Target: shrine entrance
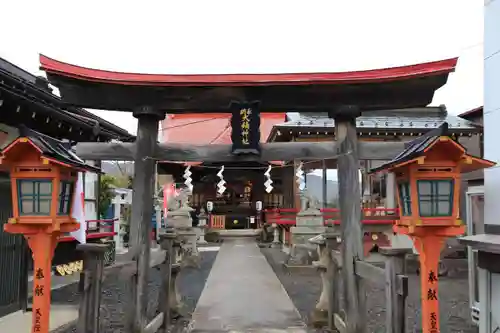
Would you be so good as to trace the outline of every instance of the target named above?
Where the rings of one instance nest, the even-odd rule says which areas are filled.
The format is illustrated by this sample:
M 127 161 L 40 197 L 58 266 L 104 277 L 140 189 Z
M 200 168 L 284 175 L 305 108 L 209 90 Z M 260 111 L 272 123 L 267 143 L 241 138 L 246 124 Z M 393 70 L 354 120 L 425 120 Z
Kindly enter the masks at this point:
M 220 181 L 218 174 L 221 169 L 222 165 L 218 163 L 204 163 L 190 166 L 190 170 L 193 186 L 191 193 L 190 206 L 199 214 L 201 210 L 207 211 L 207 202 L 211 202 L 213 207 L 210 212 L 208 224 L 210 228 L 219 229 L 256 229 L 260 227 L 259 220 L 259 212 L 256 208 L 257 202 L 263 200 L 264 189 L 262 175 L 266 167 L 261 163 L 249 162 L 251 163 L 232 163 L 224 165 L 223 178 L 225 182 L 225 192 L 218 191 L 217 185 Z M 160 172 L 173 173 L 175 183 L 180 187 L 185 186 L 181 171 L 177 172 L 172 163 L 159 163 Z
M 218 217 L 222 218 L 224 221 L 224 225 L 225 229 L 255 229 L 255 222 L 251 224 L 251 217 L 255 217 L 256 214 L 252 206 L 251 193 L 251 183 L 243 181 L 232 183 L 223 194 L 217 194 L 214 203 L 215 210 L 211 213 L 214 219 Z
M 343 243 L 350 244 L 342 250 L 343 274 L 345 282 L 346 306 L 350 332 L 361 332 L 366 324 L 364 302 L 355 300 L 364 287 L 352 281 L 355 261 L 363 258 L 359 169 L 359 159 L 390 161 L 405 148 L 404 142 L 357 142 L 356 118 L 366 111 L 380 112 L 409 107 L 424 107 L 431 102 L 435 91 L 445 84 L 449 73 L 455 69 L 457 59 L 380 70 L 340 73 L 266 74 L 234 75 L 160 75 L 120 73 L 90 69 L 72 65 L 41 56 L 41 68 L 46 71 L 50 81 L 59 88 L 62 99 L 68 104 L 96 109 L 119 110 L 132 113 L 139 120 L 136 143 L 99 143 L 77 144 L 76 154 L 84 159 L 101 160 L 131 160 L 135 161 L 130 239 L 131 253 L 138 264 L 137 283 L 131 285 L 131 293 L 137 297 L 129 304 L 130 310 L 128 320 L 135 331 L 141 331 L 146 318 L 150 256 L 150 234 L 153 203 L 155 166 L 157 162 L 172 162 L 217 163 L 217 193 L 222 196 L 228 188 L 226 174 L 231 164 L 258 163 L 271 164 L 275 161 L 292 164 L 295 171 L 303 160 L 337 159 L 339 187 L 340 225 Z M 265 143 L 265 126 L 261 126 L 261 114 L 290 111 L 309 113 L 326 112 L 335 122 L 335 142 L 307 142 Z M 159 122 L 164 120 L 167 114 L 214 113 L 231 114 L 226 129 L 231 128 L 231 144 L 212 144 L 216 140 L 202 144 L 171 143 L 157 144 Z M 283 180 L 290 188 L 293 205 L 298 208 L 301 186 L 295 184 L 302 177 L 291 172 Z M 187 166 L 176 163 L 188 180 L 193 173 L 186 173 Z M 188 181 L 185 186 L 194 190 L 196 182 Z M 252 183 L 263 185 L 264 178 Z M 229 197 L 234 201 L 235 194 L 235 190 Z M 184 133 L 188 137 L 196 133 Z M 241 167 L 239 173 L 247 173 Z M 258 173 L 262 178 L 265 170 Z

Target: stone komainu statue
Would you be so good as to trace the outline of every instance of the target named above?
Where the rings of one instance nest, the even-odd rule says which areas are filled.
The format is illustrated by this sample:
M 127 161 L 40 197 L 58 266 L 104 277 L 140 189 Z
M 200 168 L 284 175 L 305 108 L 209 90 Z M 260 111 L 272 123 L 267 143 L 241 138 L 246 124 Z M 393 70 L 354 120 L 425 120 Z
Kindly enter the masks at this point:
M 167 204 L 170 210 L 174 211 L 183 208 L 189 207 L 189 198 L 191 194 L 191 193 L 188 188 L 184 188 L 179 191 L 178 195 L 174 196 L 171 196 L 168 201 Z
M 302 211 L 306 210 L 313 209 L 315 210 L 320 208 L 320 203 L 318 199 L 317 199 L 313 196 L 305 189 L 300 193 L 301 201 L 301 209 Z

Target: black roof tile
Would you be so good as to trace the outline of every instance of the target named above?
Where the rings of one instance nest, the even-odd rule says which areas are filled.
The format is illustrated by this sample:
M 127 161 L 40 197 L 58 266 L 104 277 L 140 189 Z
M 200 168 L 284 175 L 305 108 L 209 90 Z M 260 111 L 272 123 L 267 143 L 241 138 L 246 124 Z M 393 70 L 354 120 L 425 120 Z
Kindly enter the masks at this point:
M 70 143 L 61 141 L 23 126 L 19 127 L 20 137 L 26 137 L 41 150 L 43 155 L 57 160 L 63 163 L 92 172 L 99 173 L 102 171 L 98 168 L 87 164 L 72 151 Z
M 373 173 L 381 171 L 391 167 L 413 159 L 422 156 L 427 148 L 429 147 L 437 140 L 442 136 L 447 136 L 449 130 L 448 123 L 445 122 L 438 127 L 419 137 L 405 144 L 405 150 L 403 151 L 392 160 L 376 168 L 370 170 L 370 173 Z

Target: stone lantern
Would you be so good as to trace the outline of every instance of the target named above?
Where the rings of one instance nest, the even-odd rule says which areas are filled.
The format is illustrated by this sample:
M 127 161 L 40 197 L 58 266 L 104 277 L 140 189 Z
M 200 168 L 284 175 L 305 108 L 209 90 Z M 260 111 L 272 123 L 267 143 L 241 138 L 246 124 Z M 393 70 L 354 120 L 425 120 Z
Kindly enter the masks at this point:
M 459 217 L 459 205 L 461 174 L 493 166 L 493 162 L 469 155 L 464 147 L 447 135 L 448 123 L 443 125 L 408 143 L 406 149 L 391 161 L 370 172 L 392 172 L 396 176 L 400 218 L 394 225 L 394 231 L 411 237 L 419 254 L 421 282 L 422 314 L 422 327 L 424 332 L 439 332 L 438 275 L 438 269 L 440 254 L 446 238 L 461 235 L 466 231 Z
M 207 241 L 205 239 L 205 234 L 207 226 L 207 222 L 208 216 L 204 208 L 205 207 L 202 207 L 198 216 L 199 221 L 198 230 L 199 234 L 197 242 L 199 245 L 207 244 Z
M 81 226 L 72 216 L 72 206 L 76 180 L 80 171 L 101 172 L 97 168 L 87 165 L 72 152 L 69 146 L 62 142 L 28 129 L 21 129 L 21 136 L 6 147 L 1 154 L 1 166 L 10 172 L 12 193 L 13 215 L 4 226 L 5 232 L 24 235 L 33 254 L 34 266 L 33 301 L 33 315 L 32 332 L 49 332 L 51 276 L 51 264 L 55 248 L 61 234 L 78 230 Z

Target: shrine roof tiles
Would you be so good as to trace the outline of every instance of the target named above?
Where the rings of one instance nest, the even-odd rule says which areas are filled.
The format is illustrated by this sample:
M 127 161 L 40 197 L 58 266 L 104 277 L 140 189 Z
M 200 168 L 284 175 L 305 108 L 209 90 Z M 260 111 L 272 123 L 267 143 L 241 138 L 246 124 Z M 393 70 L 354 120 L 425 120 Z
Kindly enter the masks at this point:
M 71 150 L 71 146 L 69 142 L 64 142 L 56 139 L 23 126 L 19 127 L 20 133 L 20 137 L 24 137 L 28 139 L 38 148 L 42 151 L 42 155 L 46 157 L 55 159 L 55 160 L 79 169 L 92 172 L 99 173 L 101 172 L 99 168 L 87 164 L 74 153 Z
M 468 132 L 481 132 L 481 127 L 472 122 L 456 116 L 446 114 L 446 112 L 438 112 L 428 109 L 439 109 L 437 108 L 419 108 L 425 112 L 413 112 L 410 110 L 395 110 L 372 112 L 366 112 L 356 119 L 356 127 L 359 129 L 370 129 L 383 131 L 386 130 L 402 130 L 427 131 L 425 130 L 436 128 L 446 122 L 451 130 L 460 130 Z M 277 129 L 301 130 L 306 129 L 335 128 L 335 123 L 333 119 L 328 118 L 326 114 L 322 115 L 318 114 L 315 116 L 306 116 L 300 115 L 300 118 L 280 124 L 275 125 Z
M 413 159 L 421 156 L 425 153 L 426 149 L 442 136 L 448 136 L 449 125 L 447 122 L 443 122 L 440 126 L 413 140 L 405 144 L 405 150 L 404 150 L 392 160 L 376 168 L 370 170 L 370 173 L 373 173 L 385 170 L 391 167 Z
M 103 119 L 84 109 L 67 105 L 54 93 L 47 80 L 43 77 L 38 77 L 28 72 L 0 57 L 0 93 L 4 101 L 2 111 L 4 122 L 12 126 L 23 124 L 54 136 L 65 137 L 78 141 L 104 140 L 118 139 L 126 141 L 134 140 L 135 136 L 112 123 Z M 69 132 L 69 128 L 76 129 Z M 57 124 L 54 127 L 52 121 Z M 39 120 L 43 117 L 43 121 Z

